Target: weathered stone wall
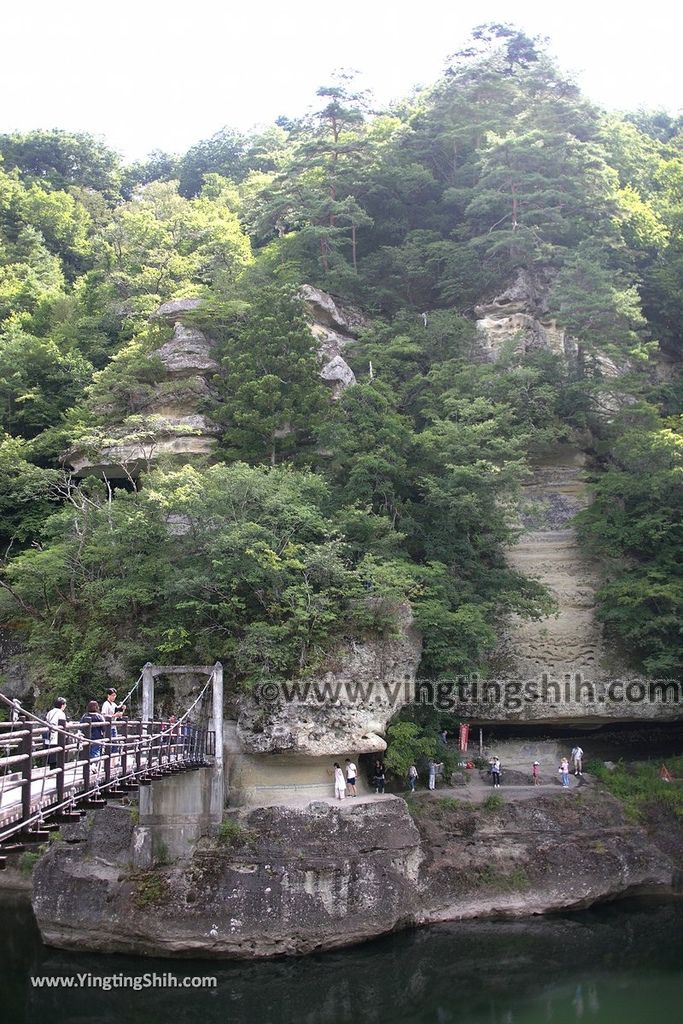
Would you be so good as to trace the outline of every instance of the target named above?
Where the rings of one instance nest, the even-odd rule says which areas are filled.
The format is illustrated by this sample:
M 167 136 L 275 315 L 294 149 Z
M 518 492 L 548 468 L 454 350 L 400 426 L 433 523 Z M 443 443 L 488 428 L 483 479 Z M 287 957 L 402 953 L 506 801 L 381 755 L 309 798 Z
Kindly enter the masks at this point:
M 556 599 L 557 613 L 535 620 L 511 619 L 503 636 L 488 682 L 478 682 L 477 699 L 469 701 L 466 711 L 474 720 L 543 721 L 584 722 L 680 719 L 683 714 L 683 706 L 669 694 L 669 700 L 662 700 L 656 687 L 624 666 L 616 651 L 605 642 L 602 625 L 597 617 L 597 592 L 602 582 L 601 568 L 581 551 L 572 519 L 588 500 L 585 481 L 585 458 L 579 450 L 564 445 L 538 464 L 525 487 L 521 505 L 521 535 L 508 554 L 509 563 L 521 572 L 542 582 Z
M 357 789 L 360 794 L 368 793 L 369 789 L 364 766 L 358 766 L 358 755 L 352 750 L 326 757 L 315 757 L 293 753 L 241 754 L 234 759 L 228 773 L 229 807 L 235 807 L 278 804 L 292 799 L 301 801 L 328 798 L 334 795 L 334 761 L 338 762 L 344 770 L 347 757 L 359 767 Z

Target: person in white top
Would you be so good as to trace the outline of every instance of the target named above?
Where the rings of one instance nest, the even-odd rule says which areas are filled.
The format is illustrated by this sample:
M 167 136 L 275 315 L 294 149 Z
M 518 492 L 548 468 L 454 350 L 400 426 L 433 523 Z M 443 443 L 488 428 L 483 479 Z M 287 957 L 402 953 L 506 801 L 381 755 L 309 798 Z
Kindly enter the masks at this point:
M 67 721 L 65 712 L 66 700 L 62 697 L 58 697 L 55 701 L 53 706 L 48 713 L 45 720 L 50 727 L 50 731 L 47 744 L 51 747 L 57 747 L 60 742 L 59 728 L 64 729 Z M 53 769 L 57 767 L 57 754 L 56 751 L 48 756 L 47 763 L 48 768 Z
M 346 786 L 343 772 L 341 766 L 336 761 L 334 765 L 335 783 L 335 798 L 342 801 L 346 795 Z
M 351 760 L 347 758 L 345 763 L 346 765 L 346 771 L 347 785 L 350 796 L 355 797 L 357 794 L 356 787 L 357 769 L 355 764 Z
M 105 720 L 112 722 L 111 736 L 112 740 L 116 739 L 118 735 L 116 727 L 114 723 L 124 715 L 126 711 L 125 705 L 118 705 L 116 702 L 117 690 L 110 687 L 107 691 L 107 696 L 101 707 L 101 713 Z M 119 744 L 112 744 L 111 751 L 114 754 L 119 752 Z
M 121 718 L 125 712 L 125 706 L 121 705 L 117 705 L 116 701 L 117 691 L 113 688 L 107 689 L 107 696 L 101 707 L 101 713 L 105 719 L 115 720 Z
M 578 744 L 571 750 L 571 758 L 575 776 L 582 776 L 582 762 L 584 754 L 583 749 Z

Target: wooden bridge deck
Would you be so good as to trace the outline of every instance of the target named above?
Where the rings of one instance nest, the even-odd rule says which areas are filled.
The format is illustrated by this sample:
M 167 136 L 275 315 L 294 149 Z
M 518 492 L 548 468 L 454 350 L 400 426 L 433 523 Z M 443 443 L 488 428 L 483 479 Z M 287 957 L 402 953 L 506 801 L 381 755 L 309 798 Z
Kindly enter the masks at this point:
M 126 720 L 113 727 L 111 722 L 103 723 L 102 734 L 90 738 L 91 724 L 70 723 L 62 730 L 58 745 L 48 746 L 49 727 L 31 722 L 0 723 L 0 846 L 12 837 L 21 840 L 41 831 L 45 820 L 55 815 L 67 816 L 78 807 L 102 806 L 107 796 L 121 796 L 160 777 L 200 767 L 212 745 L 213 735 L 194 725 L 177 726 L 164 722 L 135 722 Z

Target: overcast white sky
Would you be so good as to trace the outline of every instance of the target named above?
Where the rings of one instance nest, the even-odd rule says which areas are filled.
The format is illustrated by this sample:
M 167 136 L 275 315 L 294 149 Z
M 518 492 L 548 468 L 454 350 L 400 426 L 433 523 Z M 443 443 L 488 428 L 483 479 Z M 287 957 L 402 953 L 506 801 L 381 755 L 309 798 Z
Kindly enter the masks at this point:
M 18 0 L 5 0 L 0 18 L 3 35 L 0 68 L 0 132 L 55 127 L 97 133 L 129 159 L 140 158 L 155 148 L 179 153 L 226 125 L 242 129 L 270 122 L 280 114 L 297 116 L 313 102 L 316 87 L 329 81 L 331 72 L 341 67 L 358 69 L 380 102 L 404 96 L 417 84 L 428 84 L 439 76 L 446 56 L 462 46 L 471 28 L 486 21 L 510 21 L 530 34 L 549 35 L 552 49 L 565 69 L 575 72 L 586 93 L 597 102 L 614 109 L 664 108 L 678 114 L 683 106 L 682 38 L 683 5 L 672 0 L 649 0 L 630 5 L 628 0 L 332 0 L 61 0 L 34 0 L 19 7 Z

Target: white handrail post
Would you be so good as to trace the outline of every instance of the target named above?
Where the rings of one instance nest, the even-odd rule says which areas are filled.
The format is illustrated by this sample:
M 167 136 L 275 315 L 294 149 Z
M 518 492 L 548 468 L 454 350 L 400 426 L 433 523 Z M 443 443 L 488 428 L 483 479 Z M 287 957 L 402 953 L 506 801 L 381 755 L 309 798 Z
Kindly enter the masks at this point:
M 212 722 L 214 734 L 215 749 L 211 773 L 210 812 L 210 820 L 212 824 L 218 825 L 222 822 L 224 806 L 223 732 L 223 665 L 217 661 L 213 670 L 212 695 Z

